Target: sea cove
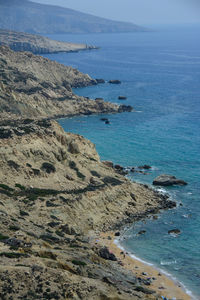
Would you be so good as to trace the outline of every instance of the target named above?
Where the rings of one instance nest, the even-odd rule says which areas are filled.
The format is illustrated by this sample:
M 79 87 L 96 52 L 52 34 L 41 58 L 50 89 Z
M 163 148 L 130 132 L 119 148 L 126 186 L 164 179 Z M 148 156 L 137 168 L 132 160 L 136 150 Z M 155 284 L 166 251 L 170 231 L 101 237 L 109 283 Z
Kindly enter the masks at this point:
M 100 121 L 101 116 L 97 115 L 60 120 L 60 123 L 66 131 L 78 133 L 86 137 L 96 144 L 97 149 L 102 159 L 109 160 L 127 167 L 149 164 L 152 168 L 147 175 L 136 173 L 129 173 L 129 177 L 135 181 L 151 184 L 153 179 L 159 174 L 168 173 L 186 180 L 189 184 L 183 187 L 166 188 L 162 192 L 168 192 L 180 205 L 174 210 L 166 211 L 159 215 L 157 220 L 151 220 L 139 223 L 124 233 L 125 240 L 121 241 L 124 247 L 137 256 L 165 270 L 179 280 L 196 295 L 197 300 L 200 296 L 200 270 L 199 250 L 200 214 L 199 193 L 200 159 L 199 155 L 200 143 L 199 129 L 200 125 L 200 55 L 199 28 L 192 27 L 190 28 L 162 28 L 150 33 L 118 34 L 50 36 L 51 38 L 75 42 L 84 42 L 102 47 L 97 51 L 87 51 L 83 53 L 53 54 L 46 57 L 77 68 L 95 78 L 118 79 L 123 82 L 119 85 L 111 85 L 107 83 L 101 85 L 83 88 L 75 90 L 77 94 L 94 98 L 101 97 L 112 102 L 122 104 L 122 99 L 118 101 L 118 96 L 123 95 L 128 98 L 123 103 L 134 107 L 135 112 L 130 113 L 103 115 L 111 121 L 108 125 Z M 178 228 L 182 231 L 178 237 L 168 236 L 168 229 Z M 136 234 L 141 230 L 147 230 L 144 235 Z

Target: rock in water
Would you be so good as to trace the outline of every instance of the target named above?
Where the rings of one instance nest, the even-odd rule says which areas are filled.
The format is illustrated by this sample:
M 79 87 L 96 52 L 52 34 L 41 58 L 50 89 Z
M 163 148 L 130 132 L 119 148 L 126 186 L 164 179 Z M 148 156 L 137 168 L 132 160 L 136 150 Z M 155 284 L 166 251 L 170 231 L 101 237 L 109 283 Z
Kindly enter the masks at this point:
M 113 84 L 121 84 L 121 81 L 119 80 L 109 80 L 108 83 Z
M 166 186 L 179 185 L 187 185 L 187 182 L 183 181 L 185 180 L 178 179 L 174 176 L 165 174 L 163 174 L 159 176 L 154 179 L 153 184 L 154 185 Z
M 173 230 L 169 230 L 168 233 L 169 234 L 176 234 L 177 235 L 181 233 L 182 232 L 178 229 L 171 229 Z
M 128 98 L 125 96 L 119 96 L 118 99 L 121 100 L 126 100 Z
M 105 80 L 100 78 L 101 79 L 96 79 L 96 81 L 98 84 L 102 84 L 105 83 Z
M 119 113 L 124 112 L 129 112 L 133 111 L 133 107 L 129 105 L 120 105 L 118 111 Z

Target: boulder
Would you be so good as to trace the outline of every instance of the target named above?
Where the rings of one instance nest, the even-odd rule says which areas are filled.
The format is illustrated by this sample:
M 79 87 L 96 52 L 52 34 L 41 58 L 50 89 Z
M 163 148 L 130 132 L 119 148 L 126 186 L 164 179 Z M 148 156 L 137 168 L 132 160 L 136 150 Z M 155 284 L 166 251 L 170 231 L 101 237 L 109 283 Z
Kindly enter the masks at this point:
M 109 80 L 108 83 L 113 84 L 121 84 L 121 81 L 119 80 Z
M 115 236 L 120 236 L 120 232 L 118 231 L 119 232 L 115 232 Z
M 176 234 L 177 235 L 181 233 L 182 232 L 178 229 L 171 229 L 173 230 L 169 230 L 168 233 L 169 234 Z
M 76 230 L 71 226 L 67 224 L 66 224 L 62 226 L 61 227 L 60 229 L 65 233 L 69 235 L 76 235 Z
M 151 166 L 144 164 L 146 165 L 138 166 L 138 169 L 143 169 L 147 170 L 151 169 Z
M 111 253 L 107 247 L 104 247 L 100 249 L 99 252 L 99 256 L 103 258 L 108 260 L 117 261 L 117 260 L 116 256 L 112 253 Z
M 102 161 L 103 164 L 111 168 L 115 167 L 114 166 L 113 162 L 109 161 Z
M 104 99 L 100 97 L 95 98 L 96 101 L 104 101 Z
M 140 235 L 147 233 L 146 232 L 146 230 L 142 230 L 137 233 Z
M 179 185 L 186 185 L 188 184 L 184 181 L 180 179 L 178 179 L 174 176 L 165 174 L 163 174 L 159 176 L 154 179 L 153 184 L 154 185 L 166 186 Z
M 97 83 L 97 84 L 101 84 L 105 83 L 105 80 L 103 79 L 95 79 Z
M 125 96 L 119 96 L 118 99 L 121 100 L 126 100 L 128 98 Z
M 131 112 L 133 109 L 133 107 L 129 105 L 120 105 L 118 109 L 118 111 L 119 113 L 124 112 Z

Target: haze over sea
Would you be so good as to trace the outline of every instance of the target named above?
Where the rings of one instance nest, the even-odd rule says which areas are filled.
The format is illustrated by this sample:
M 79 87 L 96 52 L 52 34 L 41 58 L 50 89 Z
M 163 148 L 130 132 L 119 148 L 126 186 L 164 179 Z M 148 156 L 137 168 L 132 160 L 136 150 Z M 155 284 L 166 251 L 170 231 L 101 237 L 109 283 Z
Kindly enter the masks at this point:
M 95 144 L 102 160 L 110 160 L 124 166 L 137 166 L 145 164 L 153 166 L 152 170 L 146 175 L 135 173 L 128 175 L 133 180 L 149 184 L 157 175 L 165 173 L 174 175 L 188 182 L 188 186 L 166 188 L 162 191 L 167 191 L 178 204 L 176 209 L 161 212 L 157 220 L 151 219 L 135 224 L 124 233 L 124 239 L 120 242 L 127 250 L 144 260 L 151 263 L 169 273 L 183 283 L 188 290 L 192 291 L 196 299 L 200 299 L 200 186 L 200 66 L 200 27 L 189 26 L 185 27 L 163 27 L 153 32 L 144 33 L 77 35 L 53 35 L 49 37 L 60 40 L 85 43 L 100 46 L 101 50 L 88 51 L 77 53 L 65 53 L 45 55 L 49 58 L 64 64 L 73 66 L 95 78 L 118 79 L 123 82 L 119 85 L 104 84 L 74 90 L 77 94 L 93 98 L 100 97 L 112 102 L 134 106 L 135 112 L 103 116 L 110 119 L 111 124 L 107 125 L 100 120 L 100 116 L 75 117 L 71 119 L 61 119 L 60 123 L 66 131 L 78 133 L 88 138 Z M 168 234 L 168 230 L 175 228 L 181 229 L 181 234 L 175 237 Z M 127 100 L 122 102 L 117 99 L 119 95 L 127 96 Z M 141 230 L 146 230 L 146 234 L 140 235 L 136 234 Z

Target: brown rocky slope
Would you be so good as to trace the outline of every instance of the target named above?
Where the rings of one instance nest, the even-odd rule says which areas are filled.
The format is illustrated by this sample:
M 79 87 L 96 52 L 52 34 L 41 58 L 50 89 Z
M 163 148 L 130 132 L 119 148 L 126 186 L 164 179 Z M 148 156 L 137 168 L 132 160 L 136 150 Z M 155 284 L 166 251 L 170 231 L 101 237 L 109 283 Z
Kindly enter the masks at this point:
M 92 242 L 92 238 L 99 232 L 115 228 L 123 224 L 157 212 L 162 208 L 173 207 L 174 203 L 145 186 L 131 182 L 112 168 L 101 162 L 93 144 L 79 135 L 67 133 L 54 121 L 33 121 L 27 119 L 23 121 L 9 121 L 1 122 L 0 131 L 0 213 L 1 217 L 0 232 L 0 299 L 122 299 L 160 299 L 143 280 L 139 279 L 132 273 L 123 269 L 117 261 L 107 260 L 101 257 L 99 247 Z
M 0 45 L 9 46 L 12 50 L 17 51 L 29 51 L 35 54 L 57 53 L 60 52 L 76 52 L 82 50 L 87 50 L 96 49 L 98 48 L 94 46 L 90 46 L 86 44 L 79 44 L 66 42 L 56 41 L 43 36 L 30 34 L 22 32 L 11 31 L 11 30 L 0 29 Z
M 126 110 L 127 106 L 119 106 L 111 103 L 105 102 L 101 99 L 96 101 L 75 95 L 71 89 L 75 87 L 82 87 L 98 83 L 90 77 L 90 76 L 70 67 L 62 65 L 54 61 L 51 61 L 43 57 L 34 55 L 29 52 L 15 52 L 4 46 L 0 46 L 0 115 L 1 119 L 6 119 L 10 118 L 15 119 L 20 117 L 27 118 L 54 118 L 64 116 L 70 116 L 83 114 L 100 113 L 108 112 L 112 113 Z

